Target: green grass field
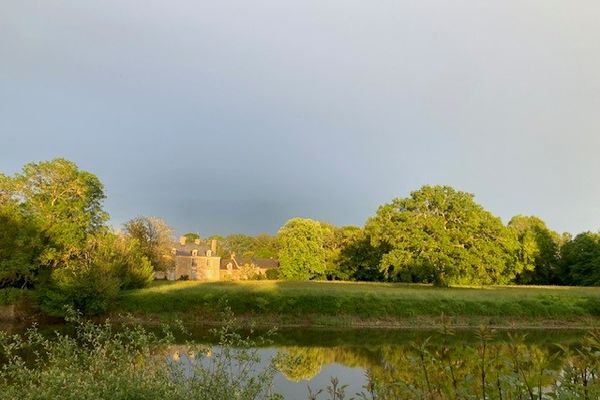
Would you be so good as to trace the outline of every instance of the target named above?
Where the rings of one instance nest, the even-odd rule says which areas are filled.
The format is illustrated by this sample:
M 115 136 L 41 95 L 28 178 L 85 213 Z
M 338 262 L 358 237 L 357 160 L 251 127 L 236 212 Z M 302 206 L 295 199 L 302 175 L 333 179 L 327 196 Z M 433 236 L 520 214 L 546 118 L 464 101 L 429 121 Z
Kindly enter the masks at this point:
M 251 320 L 263 325 L 294 326 L 346 326 L 429 327 L 439 324 L 442 315 L 451 318 L 455 324 L 467 326 L 485 323 L 501 327 L 583 327 L 600 323 L 600 288 L 510 286 L 435 288 L 425 285 L 376 283 L 327 282 L 246 281 L 209 283 L 193 282 L 157 282 L 148 288 L 126 292 L 120 299 L 117 311 L 129 313 L 145 319 L 181 319 L 185 322 L 212 323 L 217 321 L 225 302 L 241 320 Z

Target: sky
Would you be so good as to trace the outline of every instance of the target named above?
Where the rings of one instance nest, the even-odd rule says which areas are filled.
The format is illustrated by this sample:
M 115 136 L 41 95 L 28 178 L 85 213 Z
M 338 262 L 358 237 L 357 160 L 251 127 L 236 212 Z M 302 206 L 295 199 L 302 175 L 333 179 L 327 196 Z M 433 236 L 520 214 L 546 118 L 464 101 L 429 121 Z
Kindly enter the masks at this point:
M 341 225 L 361 225 L 383 204 L 428 184 L 445 184 L 475 194 L 475 200 L 507 222 L 514 214 L 538 215 L 557 231 L 576 232 L 600 229 L 600 3 L 596 0 L 413 0 L 268 0 L 170 1 L 142 0 L 64 1 L 0 0 L 0 172 L 14 175 L 25 163 L 65 157 L 97 175 L 105 185 L 105 206 L 115 227 L 138 215 L 160 215 L 180 233 L 194 230 L 202 235 L 238 233 L 274 233 L 290 217 L 307 217 Z

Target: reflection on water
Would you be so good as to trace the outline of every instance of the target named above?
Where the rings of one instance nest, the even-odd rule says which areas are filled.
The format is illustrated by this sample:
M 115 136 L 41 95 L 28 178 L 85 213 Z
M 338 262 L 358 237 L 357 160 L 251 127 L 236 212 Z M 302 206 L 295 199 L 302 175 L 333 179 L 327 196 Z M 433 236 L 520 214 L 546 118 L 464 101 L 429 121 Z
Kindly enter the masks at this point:
M 344 388 L 347 398 L 353 397 L 359 392 L 368 392 L 369 382 L 380 388 L 385 388 L 386 398 L 405 398 L 406 393 L 437 393 L 432 398 L 448 398 L 480 394 L 482 390 L 493 391 L 487 398 L 501 398 L 516 388 L 521 392 L 535 395 L 552 387 L 559 375 L 564 374 L 574 360 L 568 351 L 584 345 L 585 331 L 535 331 L 523 332 L 461 331 L 446 335 L 429 331 L 354 330 L 350 331 L 281 331 L 274 339 L 274 345 L 257 349 L 261 359 L 260 366 L 265 368 L 272 360 L 278 372 L 274 382 L 276 391 L 285 395 L 286 399 L 307 400 L 308 386 L 315 390 L 327 388 L 332 377 L 337 377 Z M 211 336 L 198 330 L 195 340 L 210 344 Z M 181 362 L 187 362 L 186 349 L 178 348 L 173 352 Z M 325 390 L 319 398 L 328 398 Z
M 548 331 L 496 332 L 483 328 L 470 330 L 445 332 L 408 330 L 343 330 L 339 331 L 295 329 L 278 332 L 267 345 L 253 349 L 259 357 L 257 370 L 262 370 L 273 364 L 277 372 L 274 381 L 274 390 L 284 395 L 286 399 L 306 400 L 309 386 L 313 392 L 324 389 L 319 399 L 329 399 L 327 388 L 333 377 L 338 378 L 348 399 L 361 392 L 377 391 L 381 398 L 421 398 L 434 399 L 457 398 L 544 398 L 544 392 L 556 389 L 556 382 L 561 378 L 561 385 L 571 391 L 568 398 L 578 398 L 576 392 L 583 389 L 581 398 L 600 398 L 596 384 L 591 384 L 600 371 L 600 336 L 581 331 Z M 166 349 L 168 359 L 192 373 L 194 363 L 207 363 L 218 358 L 218 354 L 228 348 L 216 345 L 217 337 L 206 329 L 191 329 L 193 346 L 189 344 L 190 336 L 176 338 L 177 344 Z M 16 333 L 25 327 L 2 325 L 0 329 Z M 47 326 L 42 329 L 47 331 L 70 329 L 65 326 Z M 254 331 L 254 337 L 263 335 Z M 240 332 L 243 337 L 249 332 Z

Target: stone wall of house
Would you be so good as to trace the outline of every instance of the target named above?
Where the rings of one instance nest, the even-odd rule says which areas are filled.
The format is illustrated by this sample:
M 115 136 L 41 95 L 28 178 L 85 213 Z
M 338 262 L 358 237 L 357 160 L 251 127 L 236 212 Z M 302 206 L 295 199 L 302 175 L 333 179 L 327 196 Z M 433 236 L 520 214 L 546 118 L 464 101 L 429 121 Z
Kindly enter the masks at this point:
M 220 278 L 219 271 L 220 261 L 220 257 L 192 256 L 176 256 L 176 267 L 174 272 L 166 275 L 168 280 L 176 280 L 186 278 L 190 280 L 211 281 L 218 281 Z

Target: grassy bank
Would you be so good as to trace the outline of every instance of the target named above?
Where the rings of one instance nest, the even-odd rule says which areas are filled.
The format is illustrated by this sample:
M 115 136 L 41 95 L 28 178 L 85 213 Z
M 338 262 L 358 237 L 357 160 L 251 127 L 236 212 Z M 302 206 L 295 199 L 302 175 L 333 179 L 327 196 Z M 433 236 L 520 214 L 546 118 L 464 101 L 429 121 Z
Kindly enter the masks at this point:
M 247 281 L 210 283 L 190 282 L 157 282 L 148 288 L 126 292 L 120 299 L 116 313 L 128 312 L 147 320 L 180 319 L 188 322 L 209 324 L 218 321 L 224 301 L 241 320 L 250 320 L 260 325 L 297 326 L 398 327 L 431 327 L 439 324 L 442 314 L 449 317 L 459 326 L 471 326 L 485 323 L 500 327 L 543 327 L 558 328 L 591 326 L 600 322 L 600 288 L 548 287 L 470 287 L 436 288 L 424 285 L 372 283 L 326 282 Z

